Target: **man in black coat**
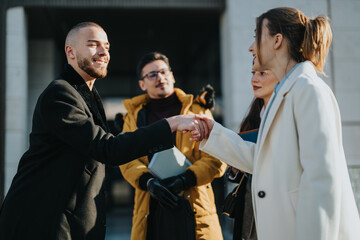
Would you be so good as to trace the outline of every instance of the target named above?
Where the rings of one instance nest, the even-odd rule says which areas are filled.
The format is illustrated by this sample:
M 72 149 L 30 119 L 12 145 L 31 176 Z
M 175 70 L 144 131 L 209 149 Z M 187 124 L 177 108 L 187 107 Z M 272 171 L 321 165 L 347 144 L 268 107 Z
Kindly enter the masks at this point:
M 176 130 L 189 130 L 200 131 L 202 126 L 195 121 L 193 116 L 178 116 L 161 120 L 147 127 L 142 128 L 134 132 L 115 136 L 109 133 L 103 108 L 100 98 L 93 84 L 95 80 L 106 76 L 108 63 L 110 58 L 109 51 L 110 45 L 105 32 L 98 24 L 86 22 L 77 25 L 71 29 L 67 36 L 65 44 L 65 50 L 68 62 L 59 78 L 50 83 L 40 96 L 35 108 L 29 150 L 22 156 L 15 176 L 0 211 L 0 239 L 4 240 L 15 239 L 105 239 L 105 200 L 103 184 L 105 175 L 105 164 L 117 165 L 126 163 L 138 157 L 169 148 L 173 147 L 172 132 Z

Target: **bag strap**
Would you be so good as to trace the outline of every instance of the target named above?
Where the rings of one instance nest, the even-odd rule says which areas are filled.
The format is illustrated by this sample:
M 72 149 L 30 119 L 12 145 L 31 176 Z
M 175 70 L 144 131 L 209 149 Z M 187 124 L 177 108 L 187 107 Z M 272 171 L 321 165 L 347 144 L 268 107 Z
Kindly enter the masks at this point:
M 236 196 L 239 188 L 245 176 L 245 174 L 243 174 L 243 175 L 239 183 L 239 184 L 236 189 L 232 194 L 234 196 Z

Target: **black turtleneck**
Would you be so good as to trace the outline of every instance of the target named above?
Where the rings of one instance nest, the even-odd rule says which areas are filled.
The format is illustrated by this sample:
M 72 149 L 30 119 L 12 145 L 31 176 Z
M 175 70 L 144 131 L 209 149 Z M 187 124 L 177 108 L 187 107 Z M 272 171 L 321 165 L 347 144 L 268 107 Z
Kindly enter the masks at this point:
M 171 117 L 177 115 L 179 115 L 182 107 L 182 105 L 177 96 L 175 92 L 173 94 L 166 98 L 160 99 L 151 99 L 150 97 L 150 100 L 146 107 L 147 117 L 147 125 L 148 125 L 161 119 Z

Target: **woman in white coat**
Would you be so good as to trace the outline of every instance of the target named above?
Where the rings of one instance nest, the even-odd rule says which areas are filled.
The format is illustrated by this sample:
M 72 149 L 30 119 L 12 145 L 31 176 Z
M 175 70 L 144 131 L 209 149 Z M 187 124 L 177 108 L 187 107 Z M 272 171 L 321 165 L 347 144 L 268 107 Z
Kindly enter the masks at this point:
M 201 150 L 206 152 L 237 168 L 253 174 L 252 186 L 253 204 L 256 220 L 257 235 L 260 240 L 360 240 L 360 220 L 349 178 L 342 142 L 341 120 L 337 102 L 330 88 L 318 77 L 317 73 L 323 73 L 323 68 L 332 37 L 330 26 L 326 18 L 321 16 L 310 19 L 297 9 L 289 8 L 276 8 L 266 12 L 257 18 L 255 43 L 250 49 L 255 59 L 255 69 L 270 69 L 281 81 L 274 87 L 274 92 L 265 110 L 260 127 L 257 144 L 244 141 L 234 132 L 209 119 L 199 116 L 197 117 L 206 121 L 211 136 L 201 142 Z M 201 140 L 197 134 L 192 135 L 194 140 Z

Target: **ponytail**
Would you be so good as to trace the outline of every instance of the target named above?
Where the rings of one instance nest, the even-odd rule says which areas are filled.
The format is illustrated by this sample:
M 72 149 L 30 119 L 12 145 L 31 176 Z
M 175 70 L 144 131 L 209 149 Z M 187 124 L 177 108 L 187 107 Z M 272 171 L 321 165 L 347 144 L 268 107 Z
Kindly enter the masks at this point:
M 312 62 L 318 72 L 324 74 L 323 69 L 325 63 L 325 59 L 328 53 L 330 45 L 332 41 L 332 33 L 331 28 L 326 16 L 319 16 L 315 18 L 305 22 L 305 30 L 303 43 L 302 54 L 304 60 L 308 60 Z

